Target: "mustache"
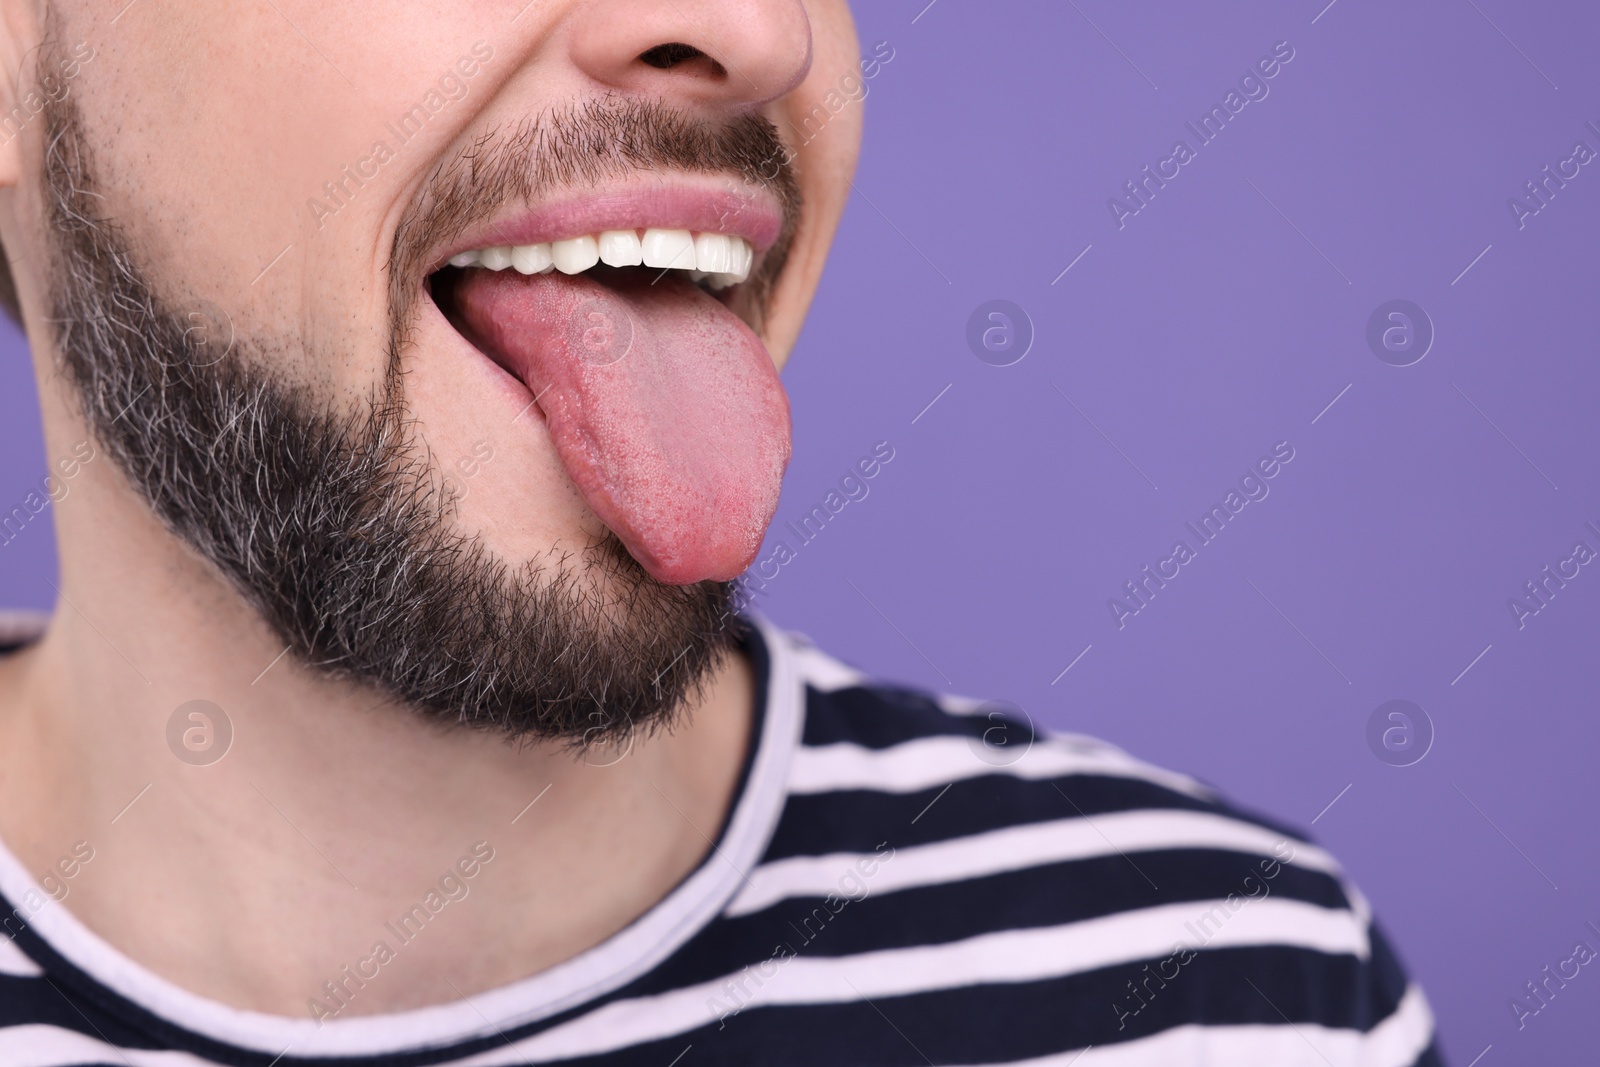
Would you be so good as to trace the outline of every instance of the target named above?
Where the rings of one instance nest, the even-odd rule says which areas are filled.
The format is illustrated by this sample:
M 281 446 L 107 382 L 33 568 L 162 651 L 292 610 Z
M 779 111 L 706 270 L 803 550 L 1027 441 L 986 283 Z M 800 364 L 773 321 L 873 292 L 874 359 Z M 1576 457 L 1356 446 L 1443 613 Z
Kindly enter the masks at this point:
M 784 219 L 778 238 L 749 282 L 761 307 L 785 262 L 798 221 L 801 197 L 792 162 L 793 154 L 766 117 L 751 112 L 720 121 L 708 121 L 660 101 L 625 97 L 604 97 L 555 107 L 514 124 L 491 129 L 438 164 L 419 187 L 396 229 L 389 262 L 392 337 L 400 348 L 418 308 L 416 297 L 434 249 L 510 206 L 535 203 L 554 194 L 653 171 L 724 174 L 777 197 Z

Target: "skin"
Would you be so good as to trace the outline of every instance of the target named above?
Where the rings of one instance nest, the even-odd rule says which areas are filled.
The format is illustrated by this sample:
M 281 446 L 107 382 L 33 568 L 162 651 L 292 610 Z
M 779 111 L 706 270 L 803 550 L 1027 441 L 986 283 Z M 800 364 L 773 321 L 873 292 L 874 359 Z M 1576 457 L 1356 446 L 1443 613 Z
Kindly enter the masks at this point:
M 433 728 L 357 684 L 332 682 L 297 666 L 246 602 L 153 518 L 108 459 L 86 464 L 55 511 L 62 598 L 44 641 L 0 662 L 0 835 L 29 869 L 41 875 L 83 839 L 96 853 L 68 883 L 67 908 L 121 952 L 182 987 L 234 1006 L 304 1018 L 307 1002 L 481 839 L 496 849 L 463 903 L 453 905 L 345 1009 L 359 1015 L 447 1001 L 541 971 L 606 939 L 658 901 L 703 859 L 726 813 L 749 738 L 753 677 L 744 659 L 731 659 L 678 728 L 581 761 L 560 750 Z M 351 403 L 381 380 L 387 327 L 387 254 L 401 210 L 432 166 L 484 131 L 562 102 L 609 92 L 655 97 L 711 117 L 759 107 L 794 146 L 805 206 L 790 262 L 776 289 L 762 336 L 780 367 L 793 348 L 842 210 L 859 141 L 861 109 L 850 105 L 803 147 L 792 130 L 856 64 L 859 50 L 843 0 L 536 0 L 420 5 L 239 0 L 229 3 L 58 4 L 62 40 L 89 42 L 95 56 L 69 84 L 86 118 L 110 204 L 162 285 L 225 307 L 239 329 L 300 339 L 277 356 L 283 372 Z M 496 454 L 475 473 L 457 519 L 512 563 L 599 530 L 541 432 L 513 424 L 486 430 L 480 413 L 498 403 L 494 378 L 429 306 L 406 353 L 406 401 L 437 461 L 450 464 L 488 436 Z M 57 371 L 46 330 L 40 180 L 43 147 L 37 121 L 0 148 L 0 236 L 12 266 L 34 355 L 51 464 L 89 436 Z M 336 216 L 318 230 L 304 205 L 479 39 L 493 45 L 495 58 Z M 164 737 L 173 708 L 198 697 L 225 707 L 236 737 L 222 761 L 199 769 L 174 760 Z M 32 81 L 44 12 L 27 0 L 0 0 L 0 108 L 11 110 Z M 637 56 L 664 42 L 687 42 L 712 57 L 659 70 Z M 312 365 L 308 351 L 347 353 L 330 365 Z

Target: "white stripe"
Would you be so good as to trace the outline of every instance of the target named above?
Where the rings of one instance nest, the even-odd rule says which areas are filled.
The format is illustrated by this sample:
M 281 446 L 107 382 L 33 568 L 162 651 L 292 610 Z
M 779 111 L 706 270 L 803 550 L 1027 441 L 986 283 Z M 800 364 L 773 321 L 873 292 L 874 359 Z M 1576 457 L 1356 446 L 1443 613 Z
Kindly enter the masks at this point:
M 978 738 L 936 736 L 919 738 L 879 750 L 844 742 L 799 748 L 791 770 L 790 791 L 799 795 L 853 789 L 897 793 L 915 792 L 986 774 L 1007 774 L 1026 779 L 1042 779 L 1077 774 L 1096 774 L 1147 780 L 1195 797 L 1210 798 L 1213 793 L 1192 779 L 1140 761 L 1111 746 L 1071 739 L 1041 736 L 1013 763 L 998 766 L 986 757 L 991 753 Z
M 832 693 L 843 689 L 874 685 L 877 679 L 817 648 L 808 637 L 797 632 L 790 631 L 784 633 L 801 679 L 814 690 L 823 693 Z M 993 702 L 970 697 L 930 692 L 919 694 L 928 698 L 940 709 L 953 715 L 970 715 L 994 708 Z
M 92 1061 L 130 1065 L 134 1067 L 218 1067 L 217 1062 L 182 1052 L 123 1049 L 78 1032 L 42 1024 L 29 1024 L 0 1029 L 0 1047 L 3 1051 L 3 1067 L 66 1067 Z
M 1338 874 L 1338 863 L 1324 850 L 1295 840 L 1288 843 L 1293 852 L 1273 850 L 1287 840 L 1273 831 L 1217 814 L 1177 810 L 1138 810 L 1010 826 L 979 834 L 898 849 L 890 853 L 839 853 L 821 856 L 798 856 L 770 862 L 750 872 L 748 881 L 726 909 L 729 916 L 747 915 L 787 898 L 859 895 L 861 881 L 874 893 L 938 884 L 1066 861 L 1126 854 L 1137 867 L 1137 853 L 1176 848 L 1213 848 L 1269 857 L 1291 855 L 1297 867 Z M 1264 874 L 1273 868 L 1256 865 Z
M 864 673 L 819 650 L 800 635 L 784 634 L 782 639 L 786 641 L 798 674 L 803 682 L 820 692 L 828 693 L 865 684 L 868 680 Z
M 43 974 L 42 969 L 16 945 L 14 939 L 6 938 L 0 941 L 0 974 L 31 977 Z
M 1418 987 L 1409 987 L 1396 1012 L 1368 1034 L 1307 1023 L 1289 1025 L 1185 1026 L 1173 1028 L 1145 1038 L 1006 1063 L 1003 1067 L 1172 1067 L 1179 1064 L 1270 1064 L 1276 1067 L 1405 1067 L 1413 1065 L 1432 1039 L 1433 1019 Z M 1404 1041 L 1393 1041 L 1390 1034 L 1404 1034 Z
M 1344 878 L 1341 872 L 1340 877 L 1341 886 L 1350 903 L 1351 909 L 1365 925 L 1371 925 L 1373 914 L 1369 903 L 1356 885 Z
M 1411 984 L 1394 1012 L 1369 1033 L 1363 1067 L 1410 1067 L 1429 1045 L 1434 1035 L 1434 1018 L 1421 987 Z
M 735 978 L 745 981 L 743 1006 L 845 1003 L 981 984 L 1039 981 L 1140 960 L 1170 958 L 1180 943 L 1199 944 L 1190 927 L 1219 907 L 1227 917 L 1207 930 L 1206 948 L 1289 944 L 1324 952 L 1367 956 L 1367 935 L 1349 913 L 1270 897 L 1229 908 L 1226 902 L 1195 902 L 1144 909 L 1056 927 L 1004 930 L 955 942 L 834 957 L 795 956 L 779 962 L 766 961 L 767 976 L 749 968 L 739 974 L 653 996 L 613 1002 L 581 1017 L 510 1045 L 463 1061 L 463 1067 L 594 1055 L 676 1035 L 714 1021 L 737 1004 L 725 984 Z
M 982 699 L 956 694 L 946 694 L 934 692 L 928 694 L 942 710 L 954 715 L 972 716 L 981 712 L 986 714 L 998 710 L 996 703 L 991 700 Z
M 802 680 L 818 692 L 829 693 L 844 689 L 879 684 L 877 679 L 817 648 L 809 637 L 797 632 L 784 632 Z M 993 709 L 993 701 L 957 695 L 930 692 L 918 694 L 928 698 L 940 709 L 950 714 L 967 715 Z

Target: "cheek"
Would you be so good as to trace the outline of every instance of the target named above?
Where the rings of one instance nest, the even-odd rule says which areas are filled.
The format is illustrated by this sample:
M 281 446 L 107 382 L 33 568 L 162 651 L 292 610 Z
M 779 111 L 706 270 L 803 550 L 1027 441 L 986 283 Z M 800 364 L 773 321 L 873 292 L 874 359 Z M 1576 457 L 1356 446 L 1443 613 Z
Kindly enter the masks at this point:
M 859 151 L 866 102 L 852 103 L 831 117 L 820 133 L 796 149 L 795 167 L 805 207 L 789 266 L 772 303 L 776 310 L 765 332 L 769 350 L 781 368 L 792 348 L 820 277 L 822 265 L 846 202 Z M 804 83 L 790 96 L 769 107 L 769 114 L 789 144 L 799 139 L 793 131 L 801 129 L 803 119 L 819 107 L 827 111 L 823 99 L 843 79 L 860 75 L 859 46 L 848 7 L 842 0 L 808 0 L 806 7 L 813 37 L 813 62 Z M 888 78 L 893 68 L 886 68 L 879 76 Z
M 299 78 L 280 75 L 294 32 L 269 5 L 222 12 L 220 5 L 154 5 L 141 20 L 131 12 L 115 26 L 67 26 L 66 39 L 88 38 L 98 45 L 94 61 L 84 66 L 71 86 L 96 149 L 102 176 L 131 175 L 106 192 L 128 200 L 113 212 L 130 223 L 130 236 L 160 274 L 201 282 L 216 302 L 236 312 L 251 293 L 251 281 L 278 252 L 298 239 L 299 213 L 312 188 L 337 173 L 341 131 L 350 107 L 324 78 L 308 69 Z
M 386 296 L 381 286 L 388 225 L 400 200 L 472 114 L 473 97 L 449 104 L 429 121 L 423 134 L 403 144 L 389 128 L 459 63 L 474 39 L 505 40 L 508 3 L 437 5 L 320 5 L 308 0 L 277 0 L 277 4 L 138 4 L 113 26 L 81 4 L 63 4 L 63 41 L 88 40 L 96 52 L 70 83 L 70 98 L 79 104 L 110 188 L 108 213 L 121 219 L 155 279 L 203 295 L 253 331 L 315 341 L 323 350 L 350 343 L 363 360 L 347 374 L 352 383 L 368 385 L 381 364 Z M 495 67 L 478 70 L 473 82 L 452 78 L 444 93 L 486 96 Z M 373 145 L 381 139 L 395 155 L 372 172 Z M 349 337 L 352 322 L 373 326 L 371 332 Z M 337 208 L 331 218 L 311 205 Z
M 859 46 L 847 6 L 834 0 L 815 0 L 807 5 L 812 31 L 812 62 L 806 77 L 793 93 L 777 103 L 777 124 L 787 144 L 807 139 L 795 133 L 806 129 L 806 121 L 820 109 L 830 116 L 824 126 L 805 145 L 796 147 L 802 180 L 811 169 L 825 170 L 830 186 L 846 185 L 843 178 L 853 171 L 863 126 L 860 101 L 851 98 L 844 108 L 829 108 L 826 101 L 832 96 L 835 106 L 848 95 L 840 87 L 847 84 L 861 86 Z

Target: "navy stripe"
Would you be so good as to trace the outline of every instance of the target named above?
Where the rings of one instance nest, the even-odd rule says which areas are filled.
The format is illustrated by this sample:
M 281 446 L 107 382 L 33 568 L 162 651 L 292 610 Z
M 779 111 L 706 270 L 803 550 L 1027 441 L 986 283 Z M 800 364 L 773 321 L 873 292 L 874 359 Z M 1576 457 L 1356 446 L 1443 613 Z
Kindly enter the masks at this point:
M 23 929 L 16 942 L 47 970 L 47 977 L 0 976 L 0 1027 L 30 1024 L 50 1025 L 73 1031 L 128 1049 L 162 1049 L 170 1047 L 154 1037 L 144 1028 L 102 1010 L 100 1002 L 113 995 L 65 964 L 59 969 L 53 964 L 60 959 L 51 951 L 35 954 L 40 942 L 30 929 Z M 0 1048 L 5 1044 L 0 1033 Z
M 833 898 L 803 897 L 785 899 L 757 913 L 719 920 L 697 936 L 676 956 L 631 988 L 630 995 L 643 995 L 718 979 L 769 959 L 778 944 L 800 955 L 827 957 L 950 942 L 1011 929 L 1052 927 L 1167 904 L 1222 900 L 1233 894 L 1298 901 L 1332 910 L 1347 910 L 1349 902 L 1337 880 L 1323 873 L 1281 864 L 1274 878 L 1265 879 L 1256 857 L 1212 850 L 1176 850 L 1138 855 L 1133 861 L 1118 855 L 1048 865 L 874 895 L 868 878 L 865 898 L 849 900 L 843 887 Z M 1217 927 L 1204 924 L 1205 909 L 1196 908 L 1194 945 L 1214 935 Z
M 1424 1051 L 1410 1067 L 1444 1067 L 1444 1061 L 1436 1040 L 1432 1040 Z
M 933 736 L 960 736 L 980 738 L 994 723 L 983 717 L 973 718 L 952 715 L 926 694 L 896 687 L 870 684 L 823 692 L 806 687 L 806 712 L 802 743 L 811 746 L 848 742 L 875 749 L 882 749 L 916 739 Z M 1026 736 L 1027 725 L 1021 725 L 1019 736 Z
M 1378 923 L 1372 922 L 1367 926 L 1371 951 L 1368 972 L 1368 994 L 1377 1014 L 1386 1015 L 1404 994 L 1408 984 L 1407 976 L 1397 954 Z
M 1140 1010 L 1126 983 L 1147 977 L 1141 965 L 1107 968 L 1045 981 L 981 985 L 838 1004 L 754 1007 L 725 1019 L 720 1029 L 715 1018 L 691 1032 L 606 1055 L 561 1061 L 571 1067 L 663 1067 L 689 1047 L 676 1067 L 761 1064 L 765 1067 L 807 1067 L 820 1063 L 870 1063 L 894 1067 L 1001 1062 L 1039 1057 L 1089 1045 L 1106 1046 L 1150 1036 L 1198 1020 L 1215 1025 L 1285 1026 L 1285 1021 L 1366 1032 L 1379 1021 L 1358 993 L 1364 985 L 1364 966 L 1355 957 L 1276 947 L 1217 949 L 1196 954 L 1185 964 L 1170 963 L 1165 989 L 1151 981 L 1152 995 Z M 771 982 L 782 982 L 781 969 Z
M 790 796 L 764 861 L 803 855 L 823 855 L 840 851 L 872 852 L 884 841 L 898 848 L 969 836 L 1001 828 L 1116 812 L 1159 810 L 1211 812 L 1280 834 L 1293 843 L 1304 843 L 1305 838 L 1247 814 L 1140 779 L 1079 773 L 1051 779 L 1023 779 L 1002 770 L 909 793 L 851 790 Z

